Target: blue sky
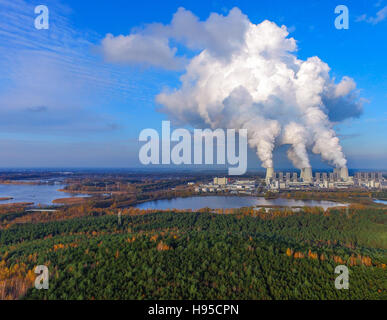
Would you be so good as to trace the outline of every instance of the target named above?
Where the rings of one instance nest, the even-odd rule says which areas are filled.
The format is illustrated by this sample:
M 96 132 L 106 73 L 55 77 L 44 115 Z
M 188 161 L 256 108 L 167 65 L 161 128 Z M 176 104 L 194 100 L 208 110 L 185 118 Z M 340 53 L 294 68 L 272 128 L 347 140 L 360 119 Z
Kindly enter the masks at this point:
M 168 25 L 179 6 L 189 10 L 201 20 L 206 20 L 212 11 L 226 16 L 233 7 L 238 7 L 255 25 L 266 19 L 287 27 L 291 37 L 297 40 L 297 57 L 303 60 L 316 55 L 331 67 L 331 76 L 339 79 L 346 75 L 353 78 L 360 92 L 360 96 L 365 99 L 363 114 L 357 118 L 350 118 L 334 126 L 339 137 L 350 168 L 387 168 L 387 59 L 387 0 L 326 1 L 137 1 L 114 0 L 110 1 L 20 1 L 0 0 L 0 167 L 138 167 L 138 135 L 143 128 L 161 129 L 161 120 L 169 119 L 166 114 L 159 112 L 155 98 L 163 89 L 179 87 L 179 78 L 185 70 L 170 70 L 153 66 L 106 62 L 101 52 L 101 43 L 108 33 L 114 36 L 131 34 L 134 28 L 141 28 L 155 22 Z M 35 30 L 33 22 L 35 18 L 34 6 L 45 3 L 50 11 L 50 30 Z M 334 26 L 335 15 L 334 10 L 338 4 L 348 5 L 350 21 L 349 30 L 337 30 Z M 273 156 L 277 167 L 292 167 L 284 154 L 284 149 L 280 148 Z M 317 168 L 326 166 L 317 156 L 312 156 L 312 165 Z M 259 161 L 251 151 L 249 167 L 258 167 Z M 189 56 L 193 52 L 183 47 L 178 47 L 181 55 Z

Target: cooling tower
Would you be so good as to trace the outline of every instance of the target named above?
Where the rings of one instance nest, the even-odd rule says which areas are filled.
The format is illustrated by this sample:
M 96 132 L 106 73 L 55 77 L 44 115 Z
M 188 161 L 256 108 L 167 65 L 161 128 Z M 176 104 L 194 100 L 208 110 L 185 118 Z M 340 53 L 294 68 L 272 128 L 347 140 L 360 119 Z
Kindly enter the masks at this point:
M 274 178 L 274 168 L 270 167 L 268 169 L 267 167 L 266 174 L 266 181 L 268 181 L 273 178 Z
M 336 181 L 340 180 L 341 175 L 340 172 L 340 168 L 334 168 L 333 175 L 334 173 L 334 180 Z
M 347 181 L 349 179 L 348 168 L 346 167 L 342 167 L 340 170 L 340 176 L 342 180 Z
M 310 167 L 306 168 L 301 169 L 301 179 L 305 182 L 312 182 L 313 180 L 312 172 L 312 168 Z

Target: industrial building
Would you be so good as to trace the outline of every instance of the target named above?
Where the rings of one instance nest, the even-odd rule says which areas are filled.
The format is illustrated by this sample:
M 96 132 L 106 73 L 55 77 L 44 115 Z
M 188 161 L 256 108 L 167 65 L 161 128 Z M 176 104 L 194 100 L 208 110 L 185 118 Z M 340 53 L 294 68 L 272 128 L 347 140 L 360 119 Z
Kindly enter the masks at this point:
M 228 183 L 228 179 L 225 177 L 222 178 L 216 177 L 213 180 L 213 184 L 216 185 L 226 185 Z
M 233 194 L 244 194 L 251 195 L 255 193 L 257 185 L 255 180 L 235 180 L 231 184 L 227 178 L 220 178 L 216 177 L 213 179 L 213 183 L 203 184 L 195 188 L 195 192 L 200 192 L 204 193 L 211 192 L 229 192 Z
M 268 190 L 276 190 L 287 189 L 291 190 L 314 189 L 344 189 L 356 187 L 371 189 L 382 189 L 386 188 L 386 182 L 381 173 L 369 172 L 362 173 L 360 172 L 356 173 L 354 177 L 349 175 L 348 168 L 345 167 L 341 168 L 335 168 L 333 172 L 328 173 L 324 172 L 316 172 L 313 177 L 312 168 L 305 168 L 301 169 L 301 173 L 299 178 L 297 177 L 297 173 L 290 173 L 288 172 L 284 174 L 283 172 L 276 173 L 273 168 L 267 168 L 266 177 L 266 185 Z
M 234 194 L 245 194 L 252 195 L 258 192 L 258 187 L 268 190 L 276 192 L 283 190 L 318 190 L 325 189 L 327 190 L 356 188 L 367 189 L 387 189 L 387 181 L 381 172 L 358 172 L 353 176 L 349 176 L 348 168 L 336 168 L 331 172 L 316 172 L 313 176 L 312 168 L 302 168 L 299 176 L 297 172 L 275 172 L 274 168 L 267 168 L 265 179 L 250 180 L 244 179 L 229 179 L 225 177 L 214 177 L 213 182 L 196 186 L 194 190 L 199 193 L 226 192 Z

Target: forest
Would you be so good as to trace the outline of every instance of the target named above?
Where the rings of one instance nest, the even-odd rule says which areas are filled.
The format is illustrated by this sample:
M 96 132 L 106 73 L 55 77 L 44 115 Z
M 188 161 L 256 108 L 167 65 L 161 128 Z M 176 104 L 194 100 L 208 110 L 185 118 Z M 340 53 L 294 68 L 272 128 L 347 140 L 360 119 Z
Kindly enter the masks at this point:
M 206 209 L 195 212 L 162 212 L 127 209 L 117 216 L 118 210 L 101 208 L 77 218 L 70 216 L 63 220 L 28 223 L 13 223 L 0 230 L 0 299 L 266 299 L 387 299 L 387 212 L 385 207 L 369 207 L 357 205 L 346 209 L 332 209 L 306 208 L 301 212 L 256 210 L 249 208 L 218 212 Z M 48 291 L 34 289 L 34 268 L 38 265 L 47 265 L 50 275 Z M 349 268 L 349 290 L 337 290 L 334 285 L 336 266 L 342 264 Z

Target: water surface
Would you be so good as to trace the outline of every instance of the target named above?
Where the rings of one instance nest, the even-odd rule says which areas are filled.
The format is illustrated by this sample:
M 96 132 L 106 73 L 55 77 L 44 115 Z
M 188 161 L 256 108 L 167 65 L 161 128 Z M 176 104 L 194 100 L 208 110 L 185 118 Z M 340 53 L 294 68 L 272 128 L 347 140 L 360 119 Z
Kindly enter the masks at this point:
M 34 185 L 0 184 L 0 198 L 7 197 L 11 197 L 14 199 L 10 200 L 0 201 L 0 204 L 14 203 L 21 202 L 30 202 L 36 205 L 40 204 L 45 205 L 51 205 L 53 200 L 60 198 L 67 198 L 75 196 L 83 197 L 88 195 L 83 195 L 66 193 L 58 191 L 58 189 L 62 189 L 66 186 L 62 184 L 48 184 Z
M 207 207 L 214 209 L 241 208 L 239 207 L 262 206 L 279 206 L 300 207 L 304 206 L 315 207 L 322 207 L 326 209 L 330 207 L 341 206 L 346 206 L 347 204 L 323 200 L 300 200 L 279 198 L 275 199 L 266 199 L 262 197 L 251 197 L 229 196 L 202 196 L 198 197 L 177 198 L 169 200 L 159 200 L 146 202 L 136 205 L 137 208 L 144 209 L 158 209 L 162 210 L 173 209 L 181 209 L 179 210 L 189 209 L 196 210 Z
M 374 202 L 377 203 L 387 205 L 387 201 L 385 200 L 381 200 L 375 199 Z

